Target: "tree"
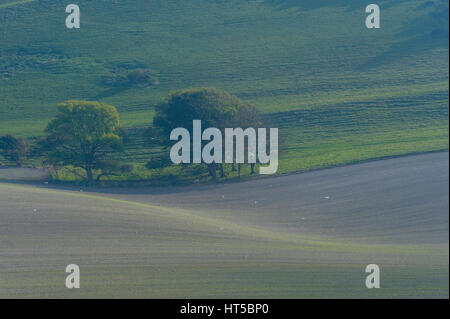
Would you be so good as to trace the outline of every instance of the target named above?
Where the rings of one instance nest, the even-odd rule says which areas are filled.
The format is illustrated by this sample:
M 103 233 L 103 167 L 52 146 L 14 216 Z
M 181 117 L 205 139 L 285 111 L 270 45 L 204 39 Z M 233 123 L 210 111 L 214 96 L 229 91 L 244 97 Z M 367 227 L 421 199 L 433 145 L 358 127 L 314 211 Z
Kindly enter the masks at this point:
M 178 92 L 172 94 L 157 106 L 157 112 L 153 122 L 153 126 L 147 130 L 146 135 L 147 145 L 160 145 L 167 148 L 172 144 L 169 138 L 172 130 L 179 127 L 189 130 L 192 136 L 192 124 L 193 120 L 202 120 L 202 127 L 216 127 L 224 133 L 225 128 L 233 127 L 258 125 L 259 121 L 256 108 L 252 105 L 224 91 L 212 88 L 202 88 L 200 89 L 191 89 Z M 223 165 L 218 163 L 208 164 L 209 175 L 216 180 L 216 171 L 219 167 L 221 171 L 221 176 L 224 176 Z
M 19 166 L 22 166 L 27 156 L 29 151 L 29 147 L 28 143 L 26 139 L 22 137 L 15 137 L 11 135 L 0 136 L 0 154 L 7 160 L 14 163 Z
M 43 139 L 39 143 L 41 151 L 46 158 L 47 163 L 57 166 L 64 166 L 69 165 L 78 168 L 82 168 L 85 172 L 88 182 L 92 182 L 96 173 L 100 176 L 108 175 L 112 173 L 112 168 L 117 166 L 112 164 L 112 155 L 123 150 L 123 141 L 121 135 L 121 130 L 119 124 L 119 116 L 115 107 L 104 103 L 72 100 L 61 104 L 58 108 L 58 113 L 54 119 L 49 123 L 45 131 L 48 135 Z

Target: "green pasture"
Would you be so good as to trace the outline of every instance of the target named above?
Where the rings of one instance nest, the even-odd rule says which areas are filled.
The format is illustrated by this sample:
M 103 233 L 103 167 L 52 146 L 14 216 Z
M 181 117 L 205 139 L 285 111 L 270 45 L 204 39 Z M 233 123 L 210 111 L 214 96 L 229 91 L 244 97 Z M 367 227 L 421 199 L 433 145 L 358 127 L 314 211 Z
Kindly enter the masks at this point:
M 366 1 L 302 1 L 298 0 L 211 1 L 207 0 L 183 1 L 79 1 L 82 19 L 80 30 L 68 30 L 65 26 L 65 4 L 49 0 L 23 1 L 1 1 L 0 6 L 0 134 L 7 133 L 35 138 L 42 135 L 47 122 L 55 115 L 57 104 L 68 99 L 99 100 L 115 105 L 120 112 L 122 125 L 128 129 L 131 139 L 123 159 L 136 165 L 137 179 L 146 179 L 158 173 L 145 171 L 143 164 L 157 151 L 143 146 L 142 132 L 153 120 L 155 104 L 174 90 L 205 86 L 223 89 L 255 104 L 269 122 L 280 128 L 282 143 L 281 173 L 332 166 L 381 157 L 448 149 L 448 3 L 444 1 L 381 1 L 382 27 L 376 30 L 364 27 Z M 140 67 L 152 69 L 160 84 L 145 88 L 107 87 L 101 80 L 106 76 L 112 76 L 117 69 L 132 69 Z M 177 169 L 171 168 L 168 173 L 179 174 Z

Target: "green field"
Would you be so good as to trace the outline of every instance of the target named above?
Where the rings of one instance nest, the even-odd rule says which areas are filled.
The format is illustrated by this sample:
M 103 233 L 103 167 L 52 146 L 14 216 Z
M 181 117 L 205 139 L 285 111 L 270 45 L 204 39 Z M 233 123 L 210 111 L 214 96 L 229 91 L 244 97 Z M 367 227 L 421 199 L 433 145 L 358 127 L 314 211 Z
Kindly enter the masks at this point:
M 46 123 L 55 115 L 57 104 L 68 99 L 100 100 L 118 107 L 123 125 L 130 130 L 131 140 L 124 158 L 127 162 L 144 164 L 155 151 L 142 146 L 142 129 L 151 124 L 156 103 L 172 91 L 185 88 L 208 86 L 223 89 L 255 104 L 272 124 L 280 128 L 283 141 L 279 171 L 283 173 L 338 165 L 382 157 L 448 149 L 448 56 L 448 2 L 439 0 L 379 1 L 382 18 L 381 29 L 367 29 L 364 24 L 367 1 L 267 0 L 239 1 L 182 0 L 78 1 L 81 11 L 81 30 L 68 30 L 65 26 L 65 4 L 48 0 L 24 1 L 0 0 L 0 134 L 8 133 L 30 137 L 42 136 Z M 139 67 L 152 68 L 160 84 L 145 88 L 125 88 L 109 87 L 101 82 L 104 77 L 112 76 L 117 69 L 132 69 Z M 140 170 L 140 176 L 146 178 L 153 174 Z
M 129 137 L 122 161 L 135 166 L 131 174 L 109 178 L 134 187 L 86 187 L 80 184 L 44 185 L 45 169 L 1 167 L 10 164 L 0 157 L 0 180 L 33 180 L 34 186 L 0 182 L 0 298 L 449 298 L 448 193 L 448 152 L 404 157 L 322 170 L 312 170 L 383 158 L 449 149 L 449 34 L 448 0 L 378 0 L 381 10 L 381 29 L 366 29 L 365 24 L 367 0 L 180 0 L 76 1 L 81 10 L 81 30 L 66 29 L 66 2 L 50 0 L 0 0 L 0 133 L 28 137 L 32 143 L 43 134 L 47 123 L 55 116 L 58 103 L 72 99 L 101 101 L 116 106 Z M 242 181 L 174 187 L 139 188 L 136 181 L 158 186 L 207 181 L 207 172 L 195 166 L 166 168 L 162 171 L 144 169 L 144 164 L 161 149 L 144 146 L 143 132 L 152 122 L 156 104 L 174 90 L 214 86 L 255 104 L 269 124 L 280 129 L 280 176 Z M 112 85 L 110 80 L 135 69 L 149 69 L 157 81 L 147 88 Z M 65 266 L 74 262 L 81 267 L 81 290 L 65 289 Z M 381 265 L 381 289 L 365 288 L 365 266 L 374 263 Z M 59 178 L 73 182 L 75 175 L 63 170 Z M 35 158 L 24 166 L 42 165 Z M 300 171 L 313 171 L 300 174 L 287 174 Z

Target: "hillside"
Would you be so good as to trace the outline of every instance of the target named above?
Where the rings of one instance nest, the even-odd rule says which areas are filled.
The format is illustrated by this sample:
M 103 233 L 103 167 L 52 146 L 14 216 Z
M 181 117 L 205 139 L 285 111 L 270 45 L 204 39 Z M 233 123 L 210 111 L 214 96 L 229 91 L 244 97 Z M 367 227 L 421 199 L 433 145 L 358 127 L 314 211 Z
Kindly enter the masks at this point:
M 269 298 L 448 298 L 448 152 L 393 159 L 274 178 L 267 183 L 260 179 L 234 185 L 195 186 L 169 189 L 108 189 L 74 188 L 70 191 L 0 183 L 0 298 Z M 81 289 L 69 290 L 64 287 L 66 264 L 79 264 L 81 272 Z M 381 267 L 381 289 L 366 289 L 364 267 L 372 262 Z
M 144 163 L 152 151 L 143 147 L 141 138 L 142 128 L 152 123 L 155 103 L 174 90 L 190 87 L 210 86 L 226 90 L 255 104 L 273 124 L 280 127 L 284 142 L 279 172 L 288 172 L 330 166 L 379 157 L 448 149 L 448 0 L 379 1 L 382 17 L 382 29 L 366 29 L 364 24 L 367 1 L 260 0 L 248 1 L 191 0 L 78 1 L 81 11 L 81 30 L 69 30 L 64 26 L 66 2 L 45 0 L 26 1 L 0 0 L 0 134 L 10 133 L 29 137 L 42 135 L 44 126 L 54 114 L 58 103 L 70 99 L 102 100 L 118 107 L 123 125 L 133 134 L 126 158 L 129 162 Z M 156 81 L 147 87 L 121 87 L 110 84 L 118 75 L 139 68 L 149 70 Z

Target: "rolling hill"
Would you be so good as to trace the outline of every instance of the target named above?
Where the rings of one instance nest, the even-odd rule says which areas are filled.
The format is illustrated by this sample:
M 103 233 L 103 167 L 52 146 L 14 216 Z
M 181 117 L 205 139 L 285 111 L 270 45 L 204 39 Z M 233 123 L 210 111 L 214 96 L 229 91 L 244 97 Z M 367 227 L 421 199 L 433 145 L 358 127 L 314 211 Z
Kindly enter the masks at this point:
M 211 86 L 226 90 L 255 104 L 273 125 L 279 127 L 284 141 L 280 164 L 281 173 L 332 166 L 388 156 L 448 149 L 448 2 L 443 0 L 379 1 L 383 23 L 380 29 L 367 29 L 364 24 L 367 1 L 259 0 L 249 1 L 191 0 L 78 1 L 81 11 L 81 30 L 70 30 L 65 27 L 65 2 L 45 0 L 26 1 L 0 0 L 0 134 L 9 133 L 31 137 L 42 135 L 44 126 L 54 114 L 58 103 L 70 99 L 101 100 L 116 106 L 121 114 L 122 124 L 130 131 L 131 141 L 124 160 L 143 164 L 154 151 L 142 146 L 142 130 L 152 122 L 155 103 L 172 91 L 189 87 Z M 150 71 L 157 81 L 147 87 L 116 86 L 111 84 L 122 73 L 141 68 Z
M 0 183 L 0 298 L 284 298 L 448 298 L 448 153 L 437 153 L 368 163 L 274 178 L 269 183 L 256 180 L 234 185 L 204 186 L 164 189 L 77 189 L 65 190 Z M 374 262 L 381 268 L 381 289 L 365 288 L 365 266 Z M 80 265 L 81 289 L 65 289 L 65 266 L 73 263 Z
M 365 28 L 365 8 L 369 1 L 355 0 L 186 0 L 78 0 L 81 11 L 81 30 L 69 30 L 64 26 L 66 2 L 50 0 L 0 0 L 0 135 L 9 133 L 34 139 L 40 136 L 59 103 L 68 99 L 99 100 L 116 106 L 130 138 L 123 160 L 135 164 L 138 180 L 153 176 L 141 167 L 157 150 L 143 146 L 142 132 L 153 121 L 155 103 L 175 90 L 193 87 L 217 87 L 255 104 L 272 125 L 280 128 L 281 145 L 279 173 L 290 173 L 400 155 L 449 149 L 448 113 L 449 84 L 448 47 L 448 0 L 381 0 L 381 30 Z M 0 298 L 130 298 L 347 298 L 448 298 L 448 151 L 242 182 L 170 188 L 82 188 L 74 186 L 0 184 Z M 81 266 L 81 290 L 69 290 L 64 287 L 66 265 L 72 262 Z M 374 262 L 382 268 L 382 289 L 366 289 L 364 268 Z M 153 80 L 145 85 L 122 84 L 127 73 L 143 69 Z M 31 169 L 1 171 L 8 179 L 37 172 Z

